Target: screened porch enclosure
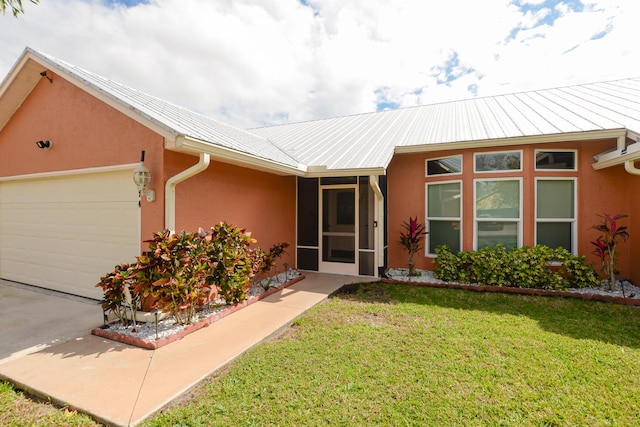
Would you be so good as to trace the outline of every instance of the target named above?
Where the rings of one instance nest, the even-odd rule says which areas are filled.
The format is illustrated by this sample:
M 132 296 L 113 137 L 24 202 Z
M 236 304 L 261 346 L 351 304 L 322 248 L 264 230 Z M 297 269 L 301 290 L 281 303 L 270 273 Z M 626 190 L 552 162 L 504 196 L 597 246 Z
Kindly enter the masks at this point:
M 377 258 L 376 241 L 383 241 L 377 234 L 379 222 L 375 218 L 383 215 L 368 176 L 350 177 L 298 178 L 297 197 L 297 245 L 296 249 L 297 265 L 299 269 L 332 273 L 355 275 L 375 276 L 384 263 Z

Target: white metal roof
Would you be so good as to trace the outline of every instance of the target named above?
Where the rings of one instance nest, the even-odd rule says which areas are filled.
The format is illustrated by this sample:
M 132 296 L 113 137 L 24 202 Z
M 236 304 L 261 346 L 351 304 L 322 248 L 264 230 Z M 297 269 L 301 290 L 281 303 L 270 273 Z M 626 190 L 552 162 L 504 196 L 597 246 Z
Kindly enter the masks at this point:
M 424 151 L 467 146 L 499 146 L 527 142 L 531 143 L 567 139 L 591 139 L 615 131 L 619 134 L 631 133 L 638 140 L 640 133 L 640 78 L 636 78 L 471 99 L 253 129 L 246 131 L 230 126 L 102 77 L 27 47 L 21 57 L 0 86 L 0 130 L 40 78 L 40 67 L 49 68 L 88 88 L 135 117 L 139 116 L 179 142 L 183 136 L 199 143 L 190 145 L 192 150 L 212 150 L 220 148 L 217 155 L 233 159 L 244 156 L 240 161 L 282 173 L 304 174 L 383 173 L 396 152 Z M 616 164 L 631 157 L 624 147 L 619 147 L 619 152 L 596 168 Z M 640 143 L 630 151 L 640 154 Z
M 254 129 L 249 131 L 268 139 L 281 147 L 304 164 L 325 166 L 329 169 L 386 168 L 394 152 L 413 147 L 420 150 L 445 149 L 442 144 L 475 143 L 490 146 L 500 140 L 500 145 L 508 144 L 510 140 L 521 142 L 524 137 L 533 142 L 538 138 L 567 134 L 577 135 L 601 131 L 626 129 L 640 134 L 640 78 L 613 81 L 472 99 L 342 117 Z
M 117 103 L 132 111 L 163 129 L 169 134 L 191 138 L 228 149 L 275 162 L 295 168 L 299 165 L 297 161 L 272 143 L 261 137 L 215 120 L 100 76 L 56 58 L 34 50 L 30 48 L 26 48 L 23 54 L 23 62 L 27 62 L 32 59 L 58 73 L 80 81 L 85 85 L 108 97 Z M 8 83 L 6 78 L 2 85 Z

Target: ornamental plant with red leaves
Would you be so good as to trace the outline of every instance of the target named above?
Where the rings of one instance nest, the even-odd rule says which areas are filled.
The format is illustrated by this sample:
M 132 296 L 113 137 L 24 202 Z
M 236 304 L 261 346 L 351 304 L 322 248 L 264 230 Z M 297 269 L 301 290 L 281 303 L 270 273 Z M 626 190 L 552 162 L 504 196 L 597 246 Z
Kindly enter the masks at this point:
M 201 229 L 196 233 L 172 233 L 168 230 L 156 233 L 149 242 L 149 250 L 137 258 L 137 263 L 117 265 L 114 271 L 104 276 L 96 286 L 104 290 L 103 310 L 114 313 L 121 321 L 126 322 L 126 308 L 137 310 L 141 300 L 152 300 L 151 308 L 157 308 L 172 315 L 178 324 L 190 324 L 199 308 L 209 304 L 212 295 L 218 294 L 228 304 L 234 304 L 246 300 L 251 278 L 259 269 L 271 266 L 289 244 L 283 243 L 270 250 L 269 254 L 249 246 L 257 241 L 244 229 L 230 225 L 223 221 L 206 232 Z M 126 303 L 125 288 L 129 290 L 133 302 L 128 307 Z
M 422 241 L 427 233 L 424 225 L 419 223 L 418 224 L 417 215 L 415 219 L 410 217 L 408 222 L 403 222 L 404 231 L 401 232 L 399 243 L 408 251 L 409 255 L 408 264 L 409 262 L 409 276 L 417 276 L 415 271 L 413 258 L 414 254 L 420 250 Z
M 604 219 L 601 224 L 594 225 L 593 228 L 603 233 L 596 240 L 591 242 L 595 247 L 593 253 L 601 259 L 601 270 L 607 279 L 611 290 L 615 290 L 616 276 L 619 272 L 617 264 L 618 253 L 617 250 L 618 240 L 626 241 L 629 236 L 626 226 L 621 226 L 617 221 L 628 216 L 620 214 L 614 215 L 605 214 L 603 215 L 597 215 Z

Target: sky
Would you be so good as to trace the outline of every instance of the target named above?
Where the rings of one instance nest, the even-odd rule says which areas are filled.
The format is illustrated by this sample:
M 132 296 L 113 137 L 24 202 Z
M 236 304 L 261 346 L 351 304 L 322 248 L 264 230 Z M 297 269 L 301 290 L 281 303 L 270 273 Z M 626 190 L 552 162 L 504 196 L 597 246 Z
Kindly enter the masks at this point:
M 58 58 L 102 76 L 240 128 L 247 128 L 317 119 L 516 92 L 640 76 L 640 0 L 142 0 L 41 0 L 37 6 L 24 0 L 25 13 L 15 18 L 12 14 L 0 15 L 0 78 L 4 79 L 26 46 Z

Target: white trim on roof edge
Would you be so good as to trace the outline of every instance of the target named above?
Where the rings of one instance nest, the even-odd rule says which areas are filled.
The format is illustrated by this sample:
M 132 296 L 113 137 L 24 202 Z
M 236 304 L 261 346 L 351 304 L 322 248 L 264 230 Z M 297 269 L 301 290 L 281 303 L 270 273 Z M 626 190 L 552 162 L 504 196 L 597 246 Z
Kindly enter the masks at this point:
M 127 170 L 134 170 L 138 165 L 138 163 L 130 163 L 128 164 L 124 164 L 108 166 L 85 168 L 46 172 L 20 175 L 8 176 L 0 177 L 0 183 L 5 182 L 23 180 L 52 178 L 78 175 L 98 173 L 113 172 Z M 133 179 L 133 174 L 132 177 L 132 186 L 134 186 Z
M 175 143 L 167 139 L 165 148 L 177 151 L 197 155 L 201 153 L 207 153 L 220 162 L 227 163 L 280 175 L 291 175 L 308 178 L 317 177 L 354 176 L 377 175 L 385 175 L 387 171 L 383 168 L 349 169 L 329 169 L 324 166 L 308 166 L 301 164 L 296 168 L 252 155 L 192 138 L 184 135 L 181 135 L 175 138 Z
M 610 167 L 625 164 L 628 162 L 633 162 L 640 159 L 640 141 L 627 146 L 625 150 L 615 149 L 612 151 L 599 154 L 596 161 L 591 165 L 595 170 L 599 170 Z
M 580 132 L 545 135 L 536 135 L 521 137 L 467 141 L 447 142 L 426 144 L 409 146 L 395 146 L 395 153 L 410 153 L 429 152 L 456 149 L 481 148 L 486 149 L 492 147 L 499 147 L 520 145 L 572 141 L 581 141 L 603 139 L 617 139 L 621 136 L 625 136 L 627 132 L 625 128 L 615 129 Z
M 165 148 L 197 155 L 201 153 L 207 153 L 217 160 L 223 162 L 283 175 L 289 175 L 304 176 L 307 168 L 303 165 L 299 164 L 297 168 L 289 166 L 249 154 L 234 150 L 207 142 L 199 140 L 183 135 L 178 135 L 172 145 L 168 139 Z

